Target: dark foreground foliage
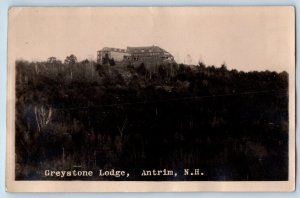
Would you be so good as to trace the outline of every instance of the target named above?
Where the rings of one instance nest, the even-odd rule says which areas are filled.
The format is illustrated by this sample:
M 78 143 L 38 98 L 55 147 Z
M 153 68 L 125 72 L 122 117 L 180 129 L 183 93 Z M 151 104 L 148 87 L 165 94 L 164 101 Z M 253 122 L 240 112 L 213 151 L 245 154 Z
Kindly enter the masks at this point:
M 251 180 L 288 180 L 288 74 L 272 72 L 245 72 L 227 69 L 225 65 L 219 68 L 202 64 L 191 66 L 173 64 L 156 66 L 142 65 L 136 68 L 131 66 L 103 66 L 87 61 L 62 63 L 58 61 L 38 62 L 16 61 L 16 180 L 50 180 L 44 176 L 44 170 L 88 170 L 109 169 L 126 170 L 131 174 L 129 178 L 95 177 L 89 179 L 95 180 Z M 141 177 L 141 170 L 164 169 L 177 171 L 179 176 Z M 183 168 L 198 168 L 205 174 L 200 177 L 183 175 Z M 86 179 L 69 177 L 64 179 Z

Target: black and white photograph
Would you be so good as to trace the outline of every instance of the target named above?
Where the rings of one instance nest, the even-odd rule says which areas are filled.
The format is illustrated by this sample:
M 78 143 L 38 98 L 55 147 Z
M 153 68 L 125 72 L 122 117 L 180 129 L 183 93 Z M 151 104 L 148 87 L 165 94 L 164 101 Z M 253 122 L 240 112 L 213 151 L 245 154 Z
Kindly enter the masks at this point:
M 167 191 L 293 191 L 295 186 L 295 12 L 293 6 L 274 6 L 238 7 L 37 7 L 14 7 L 9 10 L 8 33 L 7 156 L 6 184 L 9 191 L 73 191 L 91 192 L 98 191 Z

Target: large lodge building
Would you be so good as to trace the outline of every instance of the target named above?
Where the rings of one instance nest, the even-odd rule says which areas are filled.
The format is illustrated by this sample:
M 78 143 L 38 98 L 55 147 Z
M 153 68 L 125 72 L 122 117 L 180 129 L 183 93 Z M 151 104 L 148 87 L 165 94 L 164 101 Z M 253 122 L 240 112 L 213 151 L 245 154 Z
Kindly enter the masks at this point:
M 124 49 L 105 47 L 101 50 L 97 52 L 97 62 L 100 64 L 108 64 L 112 59 L 115 64 L 124 64 L 136 66 L 141 64 L 141 63 L 154 65 L 158 65 L 164 63 L 170 63 L 175 62 L 173 57 L 170 53 L 163 49 L 157 46 L 152 45 L 154 46 L 138 47 L 128 47 Z

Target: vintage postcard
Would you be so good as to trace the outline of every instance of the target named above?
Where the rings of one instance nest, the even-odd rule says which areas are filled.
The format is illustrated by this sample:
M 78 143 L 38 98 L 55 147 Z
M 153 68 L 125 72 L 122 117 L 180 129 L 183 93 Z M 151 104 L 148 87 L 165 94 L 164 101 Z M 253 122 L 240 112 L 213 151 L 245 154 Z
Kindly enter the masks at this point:
M 9 11 L 8 31 L 7 140 L 6 190 L 10 192 L 171 192 L 194 191 L 293 191 L 295 187 L 295 9 L 291 6 L 262 6 L 258 7 L 12 7 Z

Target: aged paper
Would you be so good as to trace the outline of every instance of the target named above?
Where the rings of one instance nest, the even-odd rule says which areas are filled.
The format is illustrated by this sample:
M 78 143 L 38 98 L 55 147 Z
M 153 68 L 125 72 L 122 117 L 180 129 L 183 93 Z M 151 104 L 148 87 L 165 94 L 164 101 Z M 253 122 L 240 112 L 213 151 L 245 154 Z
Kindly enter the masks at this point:
M 293 6 L 267 6 L 263 7 L 71 7 L 14 7 L 9 10 L 8 32 L 7 139 L 6 190 L 10 192 L 171 192 L 194 191 L 293 191 L 295 187 L 295 11 Z

